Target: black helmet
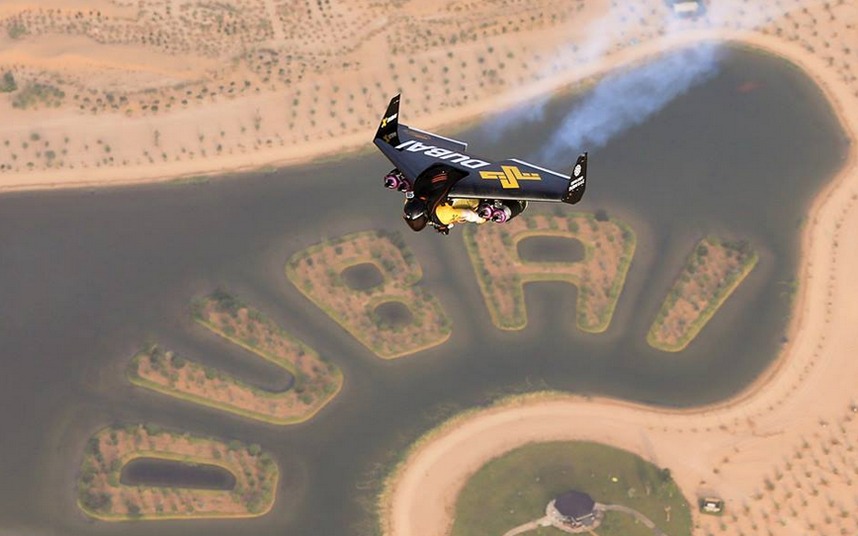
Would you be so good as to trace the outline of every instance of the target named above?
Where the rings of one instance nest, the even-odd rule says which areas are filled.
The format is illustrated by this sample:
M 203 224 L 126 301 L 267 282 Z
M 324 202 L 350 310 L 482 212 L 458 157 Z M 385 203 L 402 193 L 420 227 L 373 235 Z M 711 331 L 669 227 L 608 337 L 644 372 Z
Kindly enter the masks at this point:
M 412 198 L 407 201 L 404 206 L 404 218 L 411 221 L 419 219 L 426 216 L 427 208 L 426 204 L 423 200 L 416 198 Z
M 415 231 L 421 231 L 427 224 L 429 220 L 426 202 L 417 198 L 410 198 L 405 204 L 403 217 L 408 226 Z

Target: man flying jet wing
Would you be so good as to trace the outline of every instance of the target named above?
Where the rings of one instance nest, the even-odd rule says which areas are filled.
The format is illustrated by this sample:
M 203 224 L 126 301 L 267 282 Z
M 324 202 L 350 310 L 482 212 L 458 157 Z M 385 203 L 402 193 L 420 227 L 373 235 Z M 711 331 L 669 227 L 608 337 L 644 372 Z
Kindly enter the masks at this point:
M 467 143 L 423 131 L 398 123 L 400 96 L 396 95 L 390 102 L 373 141 L 382 152 L 396 167 L 383 178 L 385 187 L 406 193 L 403 219 L 413 230 L 420 231 L 428 224 L 446 235 L 454 224 L 466 222 L 481 223 L 487 222 L 504 223 L 523 212 L 529 201 L 576 203 L 582 198 L 586 186 L 587 153 L 579 155 L 570 177 L 517 159 L 492 162 L 467 153 Z

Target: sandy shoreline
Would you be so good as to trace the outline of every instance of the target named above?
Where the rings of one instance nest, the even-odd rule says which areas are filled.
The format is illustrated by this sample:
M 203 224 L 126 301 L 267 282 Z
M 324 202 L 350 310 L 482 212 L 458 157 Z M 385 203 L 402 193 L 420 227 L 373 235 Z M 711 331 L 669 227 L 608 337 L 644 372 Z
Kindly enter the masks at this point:
M 210 55 L 166 53 L 163 48 L 136 46 L 135 62 L 126 66 L 128 72 L 117 73 L 116 56 L 128 56 L 129 43 L 89 42 L 80 35 L 55 34 L 50 28 L 33 30 L 17 40 L 0 35 L 0 71 L 18 73 L 20 87 L 30 78 L 46 83 L 65 79 L 70 85 L 63 104 L 55 110 L 45 106 L 22 109 L 0 99 L 0 191 L 10 191 L 128 185 L 287 166 L 367 150 L 382 110 L 392 93 L 403 92 L 403 121 L 425 129 L 451 129 L 587 80 L 658 55 L 671 48 L 708 39 L 733 38 L 721 30 L 706 29 L 721 23 L 688 23 L 687 29 L 657 38 L 664 29 L 664 5 L 656 0 L 621 9 L 608 0 L 595 0 L 570 13 L 557 12 L 559 22 L 485 36 L 485 43 L 459 43 L 437 49 L 411 38 L 408 42 L 422 47 L 413 55 L 368 60 L 365 52 L 392 38 L 397 23 L 462 19 L 460 12 L 428 13 L 418 5 L 398 6 L 395 24 L 388 20 L 388 32 L 359 39 L 354 50 L 318 53 L 325 58 L 332 53 L 358 67 L 321 70 L 319 79 L 256 80 L 247 72 L 261 67 L 239 61 L 233 71 L 225 70 Z M 479 11 L 468 24 L 478 29 L 485 21 L 503 20 L 503 10 Z M 522 12 L 528 14 L 540 4 L 545 14 L 561 9 L 548 0 L 538 0 Z M 259 42 L 266 55 L 289 40 Z M 492 75 L 514 66 L 517 78 Z M 26 13 L 35 9 L 11 4 L 7 11 Z M 381 17 L 390 11 L 378 2 L 371 4 Z M 75 0 L 54 0 L 58 6 L 77 7 Z M 249 91 L 213 90 L 213 83 L 222 88 L 247 87 Z M 607 33 L 594 44 L 576 46 L 593 41 L 595 32 Z M 123 8 L 113 15 L 129 17 L 131 13 Z M 265 17 L 251 9 L 244 16 Z M 162 78 L 164 87 L 148 86 Z M 116 95 L 123 95 L 123 106 L 116 104 Z M 75 56 L 64 56 L 72 44 Z M 225 43 L 224 60 L 232 52 Z M 100 38 L 90 30 L 87 38 Z
M 120 7 L 111 2 L 52 0 L 51 6 L 0 1 L 0 75 L 13 74 L 18 89 L 0 95 L 0 191 L 131 184 L 300 163 L 369 146 L 379 118 L 389 98 L 398 91 L 404 94 L 403 114 L 409 123 L 429 128 L 471 120 L 515 101 L 520 103 L 557 85 L 557 76 L 543 71 L 544 57 L 571 37 L 583 40 L 584 29 L 576 25 L 566 32 L 569 18 L 588 20 L 602 16 L 609 6 L 609 0 L 589 1 L 584 10 L 543 0 L 505 10 L 477 5 L 433 7 L 425 4 L 363 0 L 296 10 L 278 0 L 226 1 L 204 5 L 183 1 Z M 451 38 L 415 34 L 415 26 L 455 26 Z M 518 78 L 500 77 L 507 64 L 515 62 Z M 536 9 L 553 20 L 526 21 Z M 521 17 L 511 32 L 506 32 L 509 16 Z M 572 80 L 584 74 L 560 70 Z M 152 25 L 159 27 L 158 39 L 151 40 Z M 398 54 L 377 54 L 383 49 L 398 49 Z M 227 33 L 222 26 L 232 20 L 236 23 Z
M 276 147 L 238 155 L 209 156 L 205 159 L 124 167 L 120 169 L 109 167 L 78 169 L 63 169 L 0 174 L 0 192 L 74 188 L 109 187 L 166 182 L 199 177 L 245 173 L 310 163 L 320 159 L 347 157 L 361 152 L 375 150 L 371 144 L 376 122 L 368 122 L 364 131 L 287 147 Z M 422 128 L 442 132 L 446 129 L 457 130 L 480 119 L 524 104 L 535 99 L 604 75 L 622 67 L 627 67 L 656 58 L 668 50 L 707 41 L 721 41 L 726 39 L 713 32 L 705 37 L 684 36 L 664 41 L 651 42 L 617 52 L 607 61 L 596 62 L 577 70 L 567 70 L 518 88 L 514 92 L 500 93 L 473 103 L 412 120 L 417 111 L 409 106 L 408 99 L 417 100 L 420 94 L 403 94 L 403 122 Z M 174 121 L 193 120 L 197 113 L 187 112 L 187 119 L 179 115 Z M 378 116 L 383 112 L 385 101 L 379 101 Z
M 456 497 L 470 475 L 490 459 L 531 441 L 582 439 L 603 442 L 635 452 L 655 463 L 668 466 L 691 503 L 703 492 L 722 495 L 734 516 L 731 533 L 763 534 L 765 527 L 777 534 L 807 534 L 838 520 L 836 526 L 850 534 L 858 532 L 858 517 L 837 512 L 854 512 L 852 481 L 836 477 L 846 469 L 851 471 L 858 459 L 851 447 L 844 447 L 857 425 L 850 408 L 858 399 L 852 380 L 858 376 L 858 367 L 851 351 L 858 346 L 858 338 L 849 319 L 858 318 L 858 306 L 848 303 L 848 296 L 858 294 L 858 283 L 849 275 L 858 269 L 858 252 L 841 248 L 838 237 L 858 234 L 858 212 L 853 210 L 858 186 L 858 155 L 855 147 L 858 106 L 848 87 L 831 74 L 822 60 L 800 47 L 769 36 L 726 31 L 695 35 L 695 39 L 725 38 L 790 60 L 812 77 L 826 94 L 853 146 L 841 171 L 814 200 L 802 237 L 798 298 L 789 330 L 789 343 L 768 370 L 737 396 L 711 406 L 682 410 L 669 410 L 605 399 L 592 399 L 560 394 L 516 398 L 491 409 L 470 413 L 448 423 L 421 440 L 391 478 L 380 505 L 386 535 L 446 534 L 450 526 Z M 799 473 L 796 461 L 804 451 L 815 452 L 830 465 L 820 483 Z M 719 519 L 696 516 L 696 533 L 707 534 L 718 527 Z M 785 491 L 771 491 L 768 484 L 785 476 L 793 482 L 777 485 Z M 826 494 L 800 492 L 804 478 L 804 489 L 826 486 Z M 801 514 L 789 515 L 790 500 Z

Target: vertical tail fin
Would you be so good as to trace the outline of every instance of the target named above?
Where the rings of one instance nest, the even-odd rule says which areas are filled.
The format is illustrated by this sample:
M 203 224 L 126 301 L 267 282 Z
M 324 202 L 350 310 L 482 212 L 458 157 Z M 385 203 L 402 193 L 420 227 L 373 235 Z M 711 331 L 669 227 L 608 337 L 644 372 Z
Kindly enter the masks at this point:
M 399 145 L 398 138 L 398 120 L 400 100 L 399 94 L 392 98 L 384 115 L 380 123 L 375 139 L 380 139 L 387 143 L 394 145 Z
M 588 158 L 588 153 L 585 153 L 579 156 L 573 168 L 569 181 L 567 193 L 561 201 L 571 204 L 575 204 L 579 202 L 583 196 L 585 190 Z

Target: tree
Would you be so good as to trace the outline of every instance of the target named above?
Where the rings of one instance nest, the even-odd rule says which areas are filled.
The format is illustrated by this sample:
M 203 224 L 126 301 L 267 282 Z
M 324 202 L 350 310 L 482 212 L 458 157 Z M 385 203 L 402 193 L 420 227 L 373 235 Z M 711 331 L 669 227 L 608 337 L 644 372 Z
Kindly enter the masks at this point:
M 27 29 L 24 25 L 19 22 L 14 22 L 7 27 L 7 31 L 10 38 L 17 39 L 21 37 L 27 33 Z
M 128 500 L 126 504 L 129 517 L 141 517 L 141 509 L 139 505 L 131 500 Z
M 96 512 L 105 512 L 110 511 L 112 501 L 110 495 L 106 493 L 101 493 L 90 491 L 86 491 L 81 498 L 81 502 L 86 509 Z
M 152 423 L 146 423 L 143 427 L 148 435 L 153 436 L 162 433 L 163 429 L 159 425 Z
M 12 92 L 17 90 L 17 84 L 11 71 L 7 71 L 3 74 L 2 81 L 0 84 L 0 92 Z

